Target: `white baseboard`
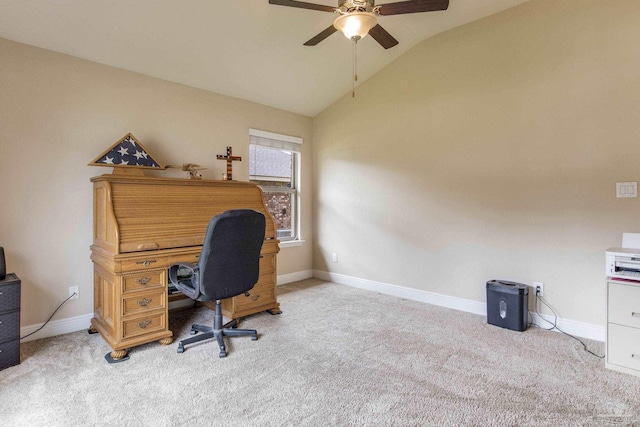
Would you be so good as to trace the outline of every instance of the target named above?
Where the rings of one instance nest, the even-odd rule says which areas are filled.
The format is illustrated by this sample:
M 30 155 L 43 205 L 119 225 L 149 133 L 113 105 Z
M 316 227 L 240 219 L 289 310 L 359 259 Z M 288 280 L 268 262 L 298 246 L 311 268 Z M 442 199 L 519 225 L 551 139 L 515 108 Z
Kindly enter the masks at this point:
M 20 336 L 25 338 L 21 340 L 21 342 L 26 342 L 30 341 L 54 336 L 78 331 L 84 329 L 89 329 L 91 319 L 93 315 L 92 313 L 73 317 L 51 321 L 39 331 L 27 337 L 25 336 L 37 330 L 43 325 L 41 324 L 31 325 L 20 328 Z
M 318 270 L 313 270 L 313 277 L 320 279 L 371 291 L 430 304 L 462 311 L 486 316 L 486 303 L 479 302 L 401 286 L 384 283 Z M 605 342 L 605 327 L 568 319 L 558 318 L 556 323 L 558 327 L 567 333 L 575 336 Z M 547 323 L 543 319 L 553 322 L 553 317 L 545 315 L 541 316 L 533 313 L 534 324 L 548 329 L 551 325 Z
M 362 289 L 369 290 L 384 294 L 445 307 L 472 313 L 477 314 L 486 315 L 486 304 L 464 299 L 426 291 L 373 281 L 365 279 L 361 279 L 339 274 L 316 270 L 314 270 L 314 277 Z
M 298 272 L 277 276 L 277 284 L 281 285 L 311 278 L 316 278 L 371 291 L 439 306 L 481 315 L 486 315 L 486 303 L 405 287 L 318 270 L 306 270 Z M 51 321 L 39 331 L 20 341 L 24 342 L 69 333 L 89 328 L 93 313 Z M 568 319 L 558 318 L 556 322 L 558 327 L 569 334 L 594 340 L 604 342 L 605 338 L 605 327 Z M 550 316 L 533 313 L 533 320 L 536 325 L 545 328 L 549 328 L 554 319 Z M 20 336 L 23 337 L 41 327 L 42 323 L 23 327 L 20 330 Z
M 277 276 L 277 285 L 281 285 L 298 281 L 303 280 L 309 279 L 314 277 L 314 270 L 306 270 L 303 271 L 282 275 Z

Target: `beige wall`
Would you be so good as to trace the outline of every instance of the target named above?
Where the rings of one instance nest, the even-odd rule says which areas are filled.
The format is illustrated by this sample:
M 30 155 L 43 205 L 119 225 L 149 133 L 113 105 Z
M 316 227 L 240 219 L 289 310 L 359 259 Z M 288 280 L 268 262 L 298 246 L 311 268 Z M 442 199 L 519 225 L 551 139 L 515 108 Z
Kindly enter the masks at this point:
M 303 237 L 308 240 L 304 246 L 282 249 L 278 261 L 278 275 L 310 270 L 312 264 L 311 229 L 311 118 L 117 69 L 0 39 L 0 240 L 0 246 L 4 246 L 9 272 L 17 272 L 23 283 L 21 324 L 25 326 L 44 322 L 60 302 L 68 296 L 68 285 L 79 285 L 80 299 L 66 304 L 55 317 L 61 319 L 90 314 L 93 310 L 92 267 L 89 248 L 92 241 L 92 194 L 90 177 L 111 172 L 110 168 L 85 166 L 129 131 L 133 133 L 160 162 L 166 164 L 198 163 L 208 168 L 202 172 L 205 179 L 220 179 L 226 164 L 216 159 L 216 154 L 224 154 L 226 145 L 232 145 L 234 153 L 243 157 L 243 162 L 234 162 L 234 179 L 248 180 L 248 133 L 250 127 L 304 138 L 302 187 Z M 170 170 L 155 174 L 182 177 L 182 172 Z
M 485 281 L 498 278 L 527 283 L 545 282 L 545 296 L 563 318 L 604 326 L 605 316 L 604 250 L 620 244 L 622 232 L 640 232 L 639 199 L 615 199 L 616 181 L 640 181 L 640 55 L 640 2 L 633 0 L 534 1 L 426 40 L 357 88 L 355 100 L 348 95 L 314 119 L 314 267 L 319 270 L 481 302 L 485 302 Z M 331 252 L 338 252 L 339 263 L 330 263 Z

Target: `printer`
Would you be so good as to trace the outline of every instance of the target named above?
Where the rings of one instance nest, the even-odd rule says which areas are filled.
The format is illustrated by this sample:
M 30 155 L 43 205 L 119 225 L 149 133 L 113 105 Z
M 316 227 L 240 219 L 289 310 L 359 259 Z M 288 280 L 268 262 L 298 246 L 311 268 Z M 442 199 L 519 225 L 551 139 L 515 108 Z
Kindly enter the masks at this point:
M 640 281 L 640 233 L 623 233 L 622 248 L 609 248 L 606 252 L 606 276 L 613 278 Z
M 609 248 L 606 252 L 606 276 L 613 278 L 640 281 L 640 249 L 622 248 Z

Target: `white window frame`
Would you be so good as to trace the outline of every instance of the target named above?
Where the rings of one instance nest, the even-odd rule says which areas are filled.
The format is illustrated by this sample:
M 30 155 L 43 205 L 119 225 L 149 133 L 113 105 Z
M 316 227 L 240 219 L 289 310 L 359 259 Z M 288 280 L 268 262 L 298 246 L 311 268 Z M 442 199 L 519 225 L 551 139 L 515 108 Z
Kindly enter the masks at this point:
M 291 199 L 291 223 L 292 237 L 277 237 L 284 243 L 302 242 L 300 232 L 300 158 L 303 139 L 298 137 L 274 133 L 272 132 L 254 129 L 249 129 L 249 144 L 290 151 L 292 155 L 292 167 L 291 188 L 287 188 L 279 186 L 271 186 L 259 185 L 264 192 L 273 192 L 288 193 L 292 194 Z M 249 180 L 253 180 L 253 176 L 250 176 Z

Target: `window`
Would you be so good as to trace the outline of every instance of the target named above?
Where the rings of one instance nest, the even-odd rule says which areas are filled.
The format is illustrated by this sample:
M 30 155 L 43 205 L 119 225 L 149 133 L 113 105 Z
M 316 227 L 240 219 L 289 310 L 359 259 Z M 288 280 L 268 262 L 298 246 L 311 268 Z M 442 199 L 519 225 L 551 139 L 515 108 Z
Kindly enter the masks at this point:
M 250 181 L 257 183 L 263 189 L 266 207 L 275 220 L 278 238 L 282 241 L 298 240 L 299 223 L 299 195 L 298 191 L 299 161 L 302 139 L 295 137 L 257 130 L 250 129 L 250 159 L 249 163 Z

